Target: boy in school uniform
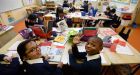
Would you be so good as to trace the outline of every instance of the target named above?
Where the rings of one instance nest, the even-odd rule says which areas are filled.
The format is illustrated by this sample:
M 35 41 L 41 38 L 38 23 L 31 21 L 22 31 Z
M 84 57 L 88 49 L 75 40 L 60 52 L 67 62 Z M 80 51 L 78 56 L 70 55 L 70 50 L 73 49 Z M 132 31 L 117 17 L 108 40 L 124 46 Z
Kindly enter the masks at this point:
M 72 50 L 72 54 L 69 53 L 69 57 L 70 65 L 74 71 L 75 69 L 76 73 L 77 71 L 79 75 L 94 75 L 92 74 L 97 75 L 101 75 L 101 58 L 99 54 L 100 52 L 103 48 L 103 42 L 100 38 L 95 36 L 90 38 L 85 46 L 86 52 L 78 52 L 77 44 L 80 42 L 80 36 L 78 35 L 74 37 L 73 40 Z M 80 61 L 82 60 L 82 62 L 78 63 L 77 60 L 81 60 Z
M 111 25 L 117 22 L 118 15 L 117 17 L 116 13 L 116 9 L 112 8 L 114 9 L 110 10 L 110 15 L 107 16 L 112 20 L 108 20 L 103 23 L 103 26 L 106 27 L 111 27 Z
M 19 61 L 17 57 L 11 57 L 3 54 L 0 54 L 0 75 L 18 75 L 18 71 L 19 71 L 19 65 L 20 65 Z M 2 63 L 2 62 L 5 62 L 5 63 Z M 7 64 L 6 64 L 7 63 Z
M 60 62 L 57 66 L 57 68 L 52 68 L 50 64 L 48 63 L 47 59 L 49 59 L 49 58 L 48 56 L 42 57 L 41 54 L 40 48 L 39 48 L 34 40 L 33 40 L 27 39 L 29 40 L 26 40 L 20 43 L 17 48 L 17 51 L 19 55 L 21 60 L 23 63 L 23 70 L 27 72 L 24 74 L 29 75 L 62 75 L 62 73 L 61 69 L 63 65 L 64 64 Z

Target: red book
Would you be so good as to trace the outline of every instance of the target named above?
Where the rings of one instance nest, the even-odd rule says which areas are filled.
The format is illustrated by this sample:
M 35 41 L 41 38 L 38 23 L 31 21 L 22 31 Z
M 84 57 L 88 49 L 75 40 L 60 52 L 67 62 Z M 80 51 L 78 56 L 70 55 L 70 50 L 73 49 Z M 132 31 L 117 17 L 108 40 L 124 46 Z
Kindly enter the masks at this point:
M 43 42 L 39 44 L 41 45 L 39 46 L 51 46 L 52 42 Z

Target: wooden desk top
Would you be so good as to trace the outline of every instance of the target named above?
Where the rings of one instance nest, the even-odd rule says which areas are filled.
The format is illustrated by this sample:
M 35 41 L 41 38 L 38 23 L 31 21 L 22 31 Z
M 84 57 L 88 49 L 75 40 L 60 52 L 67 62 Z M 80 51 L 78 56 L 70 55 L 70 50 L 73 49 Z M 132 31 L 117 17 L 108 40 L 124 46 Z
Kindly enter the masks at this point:
M 113 52 L 111 52 L 109 48 L 105 48 L 104 46 L 102 53 L 104 57 L 107 62 L 106 63 L 102 63 L 103 66 L 108 66 L 112 64 L 114 65 L 121 64 L 129 64 L 140 63 L 140 53 L 133 47 L 127 42 L 126 41 L 127 46 L 131 48 L 131 49 L 134 54 L 135 55 L 130 55 L 120 54 Z M 16 42 L 14 41 L 18 41 L 21 40 L 22 42 L 23 38 L 18 34 L 17 36 L 10 41 L 0 49 L 0 53 L 3 54 L 4 53 L 5 54 L 10 46 L 14 43 Z M 67 44 L 66 42 L 65 47 L 62 57 L 61 61 L 65 64 L 68 64 L 69 62 L 68 50 L 71 49 L 71 46 L 68 42 Z M 119 35 L 113 35 L 116 37 L 122 39 Z
M 110 49 L 106 48 L 104 48 L 104 51 L 107 56 L 111 62 L 111 64 L 115 65 L 118 64 L 136 64 L 140 63 L 140 53 L 137 51 L 139 50 L 137 50 L 133 47 L 127 42 L 126 43 L 126 44 L 130 49 L 133 53 L 134 55 L 118 54 L 120 53 L 111 52 Z M 122 39 L 119 35 L 116 35 L 114 36 Z
M 108 48 L 106 48 L 104 47 L 103 51 L 107 56 L 111 62 L 111 64 L 115 65 L 120 64 L 136 64 L 140 63 L 140 53 L 137 51 L 139 50 L 137 50 L 133 47 L 126 41 L 119 36 L 118 34 L 114 34 L 114 32 L 112 33 L 115 35 L 111 35 L 114 37 L 126 42 L 126 46 L 128 46 L 128 48 L 132 51 L 133 55 L 122 54 L 114 52 L 113 52 Z M 104 29 L 109 29 L 107 28 L 99 28 L 100 31 Z M 109 35 L 109 34 L 110 33 L 106 34 Z M 109 33 L 109 30 L 108 31 Z
M 1 48 L 0 49 L 0 54 L 3 54 L 7 53 L 8 48 L 17 41 L 18 41 L 22 40 L 20 41 L 24 40 L 20 35 L 19 33 L 18 35 L 11 40 Z
M 14 28 L 12 27 L 14 26 L 9 26 L 6 30 L 0 31 L 0 36 L 4 34 L 6 32 Z

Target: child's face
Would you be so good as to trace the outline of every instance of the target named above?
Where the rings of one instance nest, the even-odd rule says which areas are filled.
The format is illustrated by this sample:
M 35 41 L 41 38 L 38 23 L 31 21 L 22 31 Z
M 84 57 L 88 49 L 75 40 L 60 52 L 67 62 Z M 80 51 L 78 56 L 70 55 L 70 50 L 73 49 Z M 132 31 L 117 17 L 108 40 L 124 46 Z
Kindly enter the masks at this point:
M 100 50 L 102 50 L 102 47 L 99 41 L 95 39 L 89 39 L 85 47 L 87 54 L 90 55 L 99 54 Z
M 25 58 L 28 59 L 33 59 L 40 58 L 41 57 L 41 53 L 40 49 L 34 41 L 29 42 L 26 46 L 26 50 L 27 49 L 25 53 L 26 54 Z

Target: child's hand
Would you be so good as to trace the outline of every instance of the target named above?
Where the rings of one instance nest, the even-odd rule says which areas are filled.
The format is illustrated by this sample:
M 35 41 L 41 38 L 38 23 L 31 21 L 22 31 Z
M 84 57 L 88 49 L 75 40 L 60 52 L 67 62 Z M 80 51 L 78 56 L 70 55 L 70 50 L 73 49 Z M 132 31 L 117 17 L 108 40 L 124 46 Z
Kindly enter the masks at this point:
M 46 55 L 47 56 L 43 56 L 45 60 L 51 59 L 50 58 L 50 56 Z
M 12 57 L 6 56 L 2 59 L 6 62 L 12 62 Z
M 80 43 L 80 39 L 81 39 L 80 35 L 76 35 L 73 39 L 73 44 L 77 44 Z
M 63 63 L 61 61 L 57 66 L 57 67 L 62 68 L 63 67 Z

